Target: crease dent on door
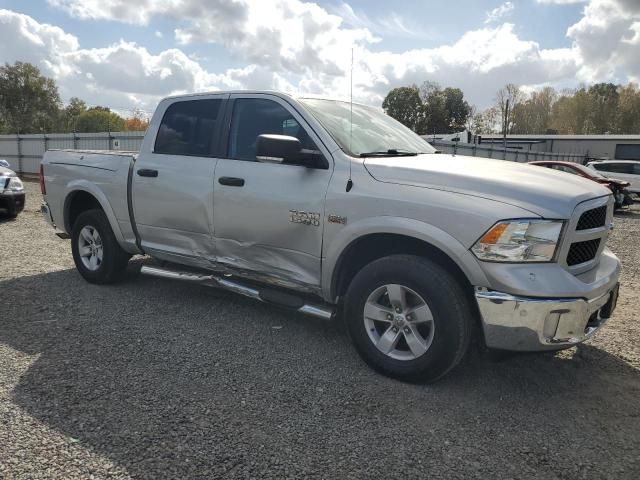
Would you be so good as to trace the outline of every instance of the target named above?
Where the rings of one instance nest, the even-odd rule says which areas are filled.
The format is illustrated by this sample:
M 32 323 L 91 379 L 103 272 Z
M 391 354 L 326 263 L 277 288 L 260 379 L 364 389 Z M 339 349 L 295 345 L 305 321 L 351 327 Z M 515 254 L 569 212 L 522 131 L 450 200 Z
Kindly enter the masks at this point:
M 317 294 L 321 291 L 317 283 L 317 272 L 320 267 L 320 259 L 311 255 L 284 249 L 261 245 L 251 241 L 243 242 L 230 239 L 217 238 L 216 243 L 216 265 L 228 267 L 235 274 L 258 281 L 286 288 L 302 289 L 307 292 Z M 240 259 L 236 254 L 240 248 L 245 255 Z

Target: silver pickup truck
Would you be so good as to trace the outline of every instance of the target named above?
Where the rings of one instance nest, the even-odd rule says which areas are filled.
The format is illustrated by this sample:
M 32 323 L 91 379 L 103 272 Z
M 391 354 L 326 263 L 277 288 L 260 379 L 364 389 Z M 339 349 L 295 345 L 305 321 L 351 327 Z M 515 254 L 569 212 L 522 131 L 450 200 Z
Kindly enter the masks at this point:
M 491 349 L 524 351 L 555 350 L 569 347 L 590 338 L 611 314 L 616 305 L 620 262 L 605 245 L 612 226 L 613 200 L 610 190 L 588 180 L 542 168 L 503 161 L 440 154 L 413 132 L 375 108 L 331 100 L 292 97 L 281 93 L 247 91 L 176 96 L 164 99 L 157 108 L 139 152 L 54 150 L 45 153 L 41 169 L 44 216 L 62 237 L 69 238 L 77 270 L 90 283 L 111 283 L 121 278 L 132 255 L 145 253 L 156 261 L 143 267 L 141 273 L 226 288 L 249 297 L 325 319 L 342 317 L 358 352 L 372 368 L 397 378 L 434 382 L 460 362 L 474 336 Z

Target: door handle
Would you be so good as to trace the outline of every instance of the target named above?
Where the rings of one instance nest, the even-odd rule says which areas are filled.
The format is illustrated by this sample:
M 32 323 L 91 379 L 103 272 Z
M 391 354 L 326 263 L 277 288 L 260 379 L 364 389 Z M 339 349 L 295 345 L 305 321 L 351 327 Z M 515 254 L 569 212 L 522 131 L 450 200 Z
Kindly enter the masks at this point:
M 144 177 L 158 177 L 158 171 L 154 169 L 138 169 L 137 172 L 138 175 Z
M 245 182 L 246 181 L 242 178 L 232 177 L 220 177 L 219 180 L 218 180 L 220 184 L 230 186 L 240 187 L 244 186 Z

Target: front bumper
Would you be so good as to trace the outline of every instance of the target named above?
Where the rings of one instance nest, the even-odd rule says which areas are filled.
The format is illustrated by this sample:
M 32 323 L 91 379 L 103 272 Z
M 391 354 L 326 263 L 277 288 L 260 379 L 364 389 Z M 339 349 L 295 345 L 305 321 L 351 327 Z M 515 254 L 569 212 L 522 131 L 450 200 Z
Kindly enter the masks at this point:
M 619 284 L 615 283 L 605 294 L 590 300 L 579 298 L 526 298 L 480 288 L 476 289 L 476 297 L 481 314 L 486 345 L 490 348 L 515 351 L 532 351 L 557 350 L 570 347 L 593 336 L 611 315 L 616 306 Z
M 4 209 L 8 210 L 11 214 L 16 215 L 21 212 L 24 208 L 25 204 L 25 192 L 16 192 L 6 191 L 0 194 L 0 209 Z

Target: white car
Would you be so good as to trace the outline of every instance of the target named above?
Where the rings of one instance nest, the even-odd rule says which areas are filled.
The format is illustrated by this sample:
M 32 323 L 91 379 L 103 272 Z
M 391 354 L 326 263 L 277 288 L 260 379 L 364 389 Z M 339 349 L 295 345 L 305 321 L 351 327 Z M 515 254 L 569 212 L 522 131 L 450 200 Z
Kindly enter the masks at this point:
M 628 160 L 606 160 L 602 161 L 594 161 L 587 164 L 588 167 L 599 172 L 608 177 L 612 176 L 619 179 L 625 180 L 631 183 L 630 187 L 628 189 L 629 192 L 640 196 L 640 161 Z

